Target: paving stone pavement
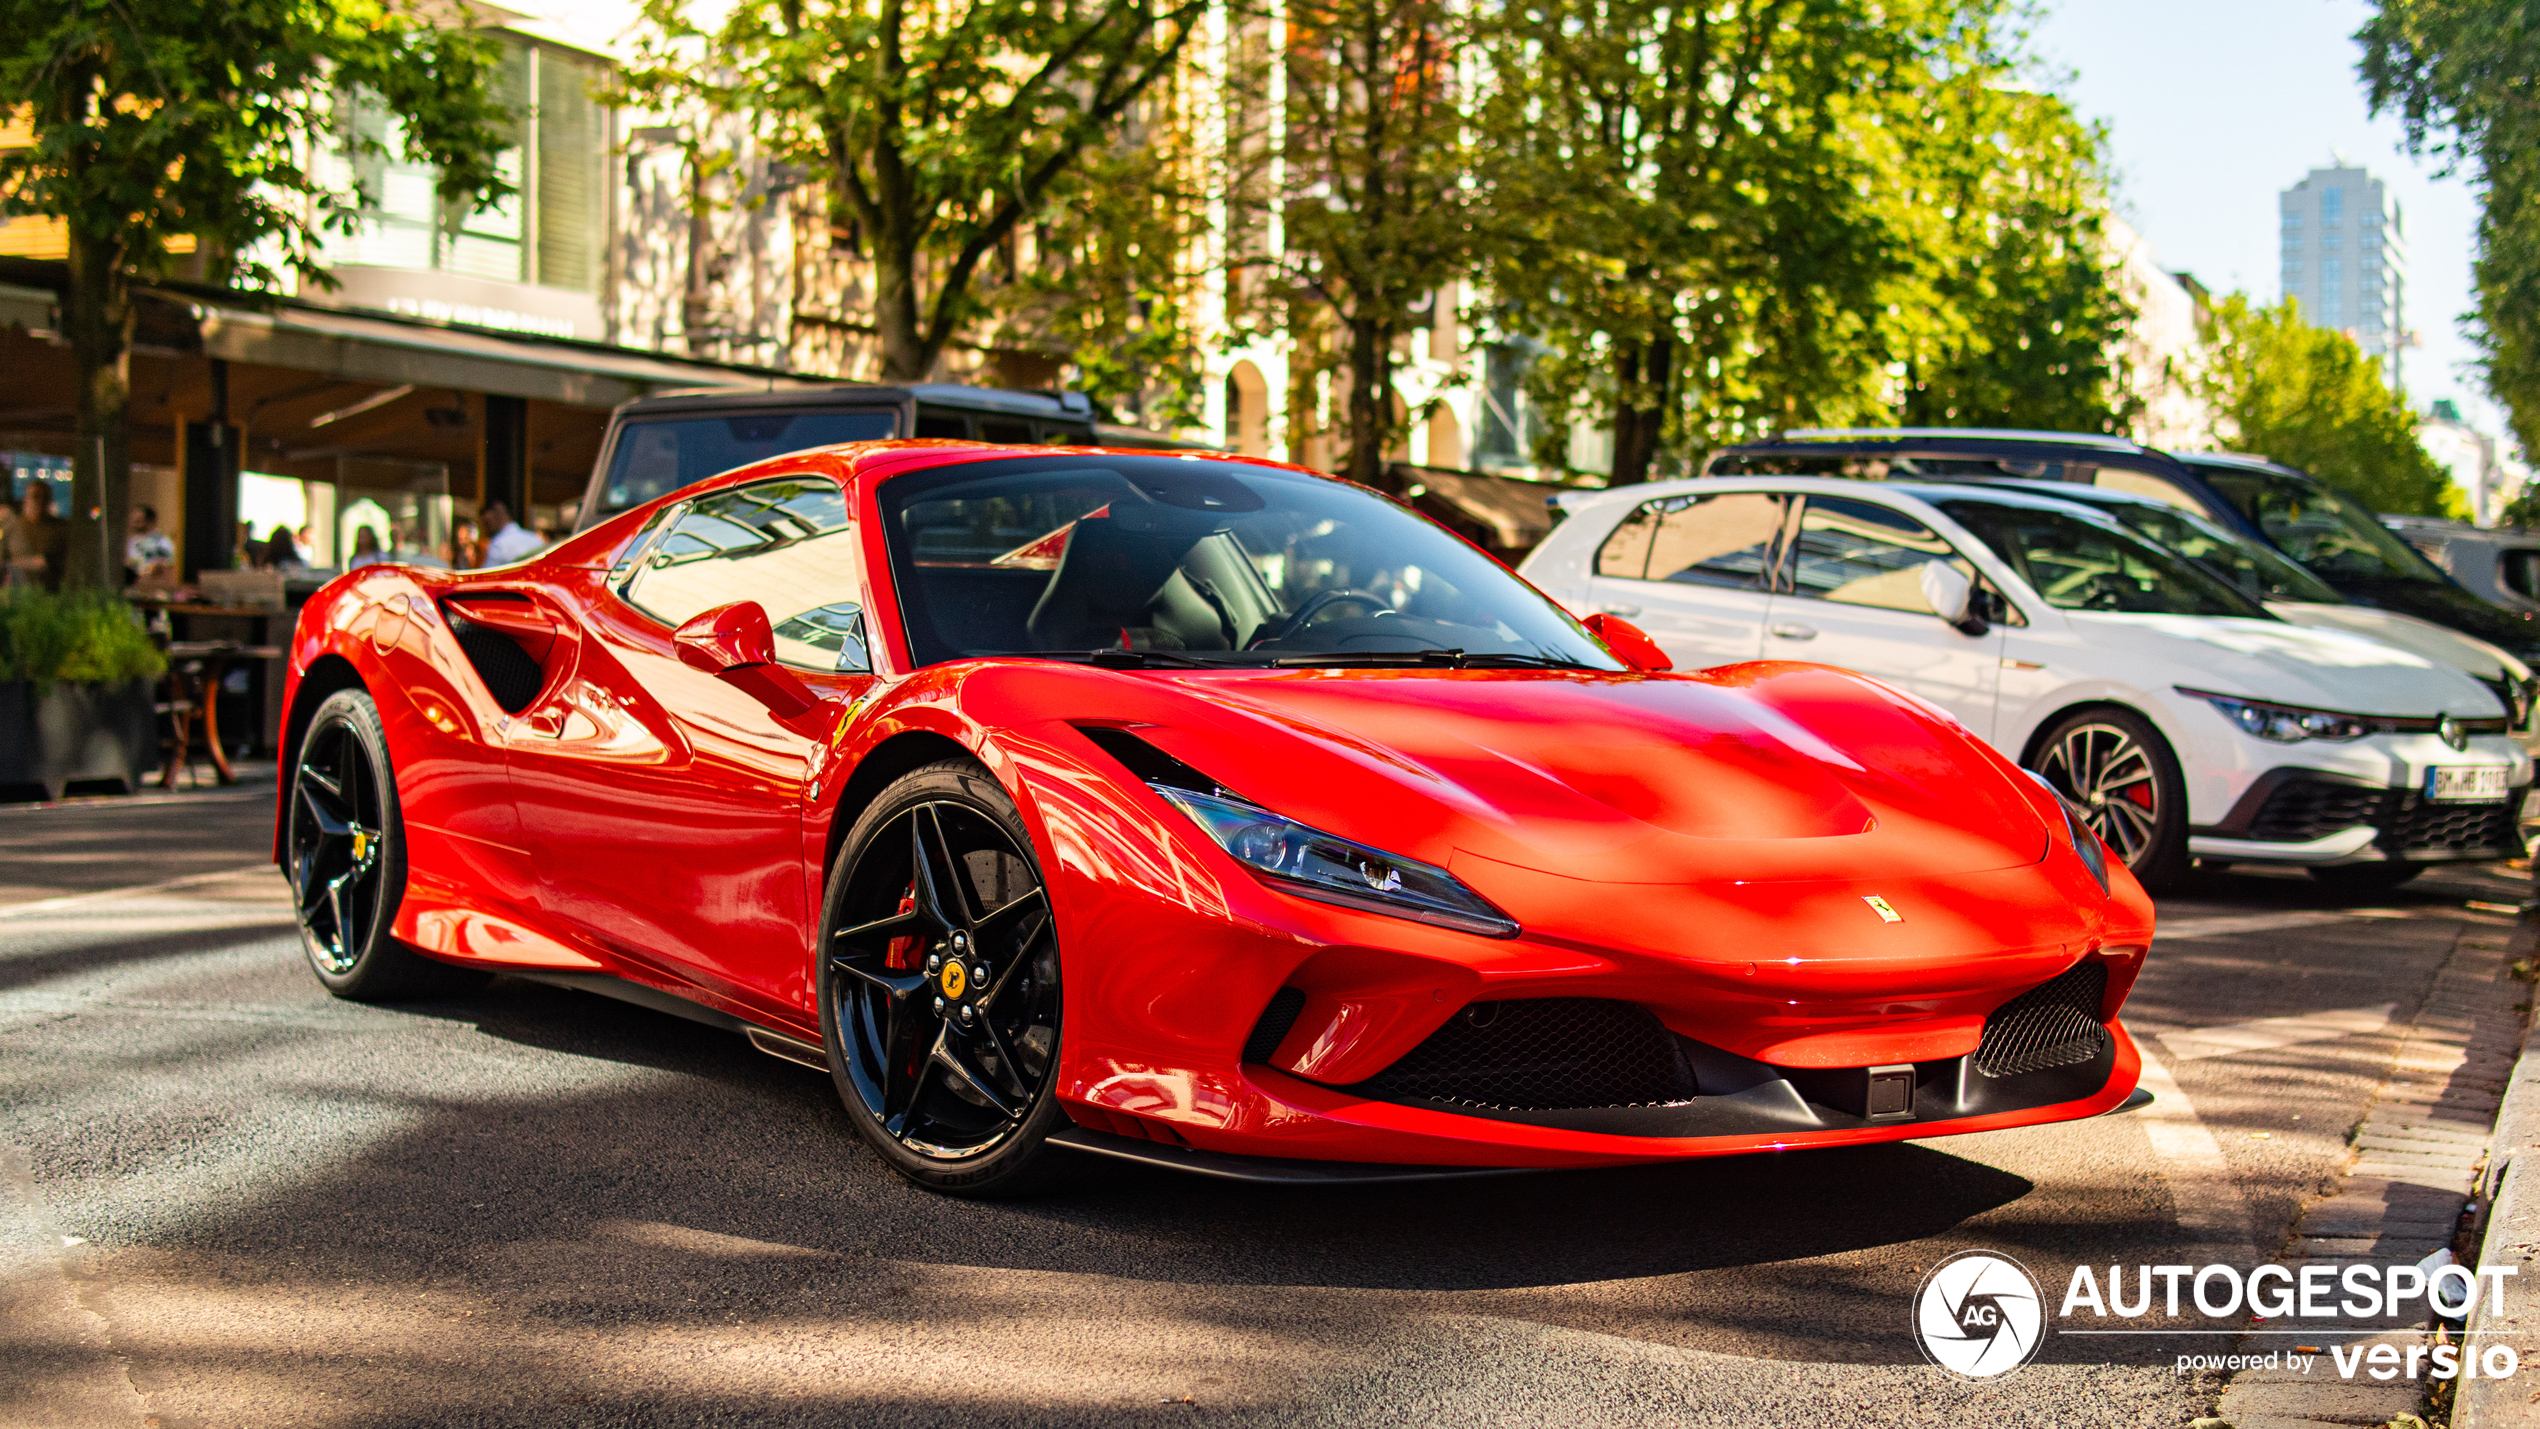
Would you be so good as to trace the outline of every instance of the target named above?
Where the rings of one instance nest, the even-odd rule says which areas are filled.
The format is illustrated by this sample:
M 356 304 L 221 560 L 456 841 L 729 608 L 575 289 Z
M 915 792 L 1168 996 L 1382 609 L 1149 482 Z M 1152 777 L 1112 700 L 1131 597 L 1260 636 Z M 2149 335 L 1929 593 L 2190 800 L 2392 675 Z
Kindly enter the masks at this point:
M 2529 930 L 2481 924 L 2463 931 L 2396 1052 L 2389 1077 L 2350 1141 L 2354 1154 L 2331 1193 L 2306 1205 L 2280 1261 L 2297 1274 L 2307 1265 L 2414 1264 L 2453 1243 L 2478 1182 L 2523 1034 L 2522 1004 L 2529 988 L 2511 976 L 2508 965 L 2533 944 Z M 2287 1368 L 2241 1372 L 2221 1400 L 2219 1415 L 2237 1429 L 2311 1429 L 2315 1426 L 2384 1425 L 2398 1414 L 2423 1412 L 2430 1379 L 2341 1377 L 2325 1352 L 2299 1370 Z M 2349 1354 L 2382 1343 L 2406 1351 L 2434 1344 L 2421 1301 L 2414 1314 L 2376 1319 L 2345 1318 L 2299 1337 L 2305 1346 L 2345 1346 Z M 2284 1349 L 2287 1336 L 2253 1334 L 2241 1343 L 2241 1354 Z

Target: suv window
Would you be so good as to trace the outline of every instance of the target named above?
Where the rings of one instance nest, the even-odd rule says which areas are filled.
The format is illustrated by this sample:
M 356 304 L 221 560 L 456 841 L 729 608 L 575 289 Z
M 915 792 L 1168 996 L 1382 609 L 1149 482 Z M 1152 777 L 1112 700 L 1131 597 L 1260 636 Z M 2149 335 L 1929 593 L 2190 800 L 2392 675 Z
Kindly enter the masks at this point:
M 2540 599 L 2540 548 L 2513 548 L 2502 553 L 2499 563 L 2501 579 L 2508 588 L 2528 598 Z
M 2370 511 L 2332 489 L 2307 479 L 2268 472 L 2207 467 L 2200 474 L 2296 562 L 2329 579 L 2400 580 L 2442 584 L 2446 577 L 2423 556 L 2380 524 Z
M 757 601 L 771 617 L 779 661 L 821 672 L 870 669 L 861 610 L 860 564 L 843 494 L 834 482 L 818 476 L 769 480 L 706 495 L 690 502 L 638 563 L 620 588 L 624 600 L 649 616 L 673 628 L 714 607 L 745 599 Z
M 1667 498 L 1644 502 L 1614 531 L 1598 554 L 1598 575 L 1750 589 L 1764 588 L 1784 517 L 1784 498 L 1770 493 L 1731 493 Z
M 2097 487 L 2159 502 L 2201 516 L 2207 513 L 2204 504 L 2175 482 L 2149 473 L 2115 467 L 2102 467 L 2096 472 L 2094 483 Z
M 1968 499 L 1939 502 L 1942 511 L 1973 533 L 2053 607 L 2073 610 L 2271 618 L 2263 607 L 2208 570 L 2114 525 L 2075 512 L 2022 507 Z
M 694 482 L 774 456 L 836 443 L 888 439 L 895 435 L 897 412 L 886 410 L 747 411 L 729 414 L 702 413 L 629 420 L 616 438 L 596 520 L 628 510 Z
M 1789 583 L 1797 594 L 1843 603 L 1925 614 L 1933 613 L 1920 585 L 1923 568 L 1933 561 L 1945 562 L 1975 582 L 1979 573 L 1940 536 L 1909 515 L 1875 503 L 1814 495 L 1807 498 L 1789 564 Z

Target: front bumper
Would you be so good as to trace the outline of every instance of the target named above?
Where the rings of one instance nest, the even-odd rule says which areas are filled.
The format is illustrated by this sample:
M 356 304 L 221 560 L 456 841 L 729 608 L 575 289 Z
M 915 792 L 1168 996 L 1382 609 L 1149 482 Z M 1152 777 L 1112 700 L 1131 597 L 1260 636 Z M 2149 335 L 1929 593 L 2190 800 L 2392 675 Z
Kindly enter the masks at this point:
M 2190 852 L 2200 858 L 2319 867 L 2365 863 L 2482 861 L 2517 856 L 2521 852 L 2516 822 L 2530 784 L 2512 785 L 2502 800 L 2479 802 L 2435 802 L 2425 797 L 2421 784 L 2393 787 L 2380 780 L 2333 769 L 2286 767 L 2270 770 L 2253 780 L 2220 823 L 2191 829 Z

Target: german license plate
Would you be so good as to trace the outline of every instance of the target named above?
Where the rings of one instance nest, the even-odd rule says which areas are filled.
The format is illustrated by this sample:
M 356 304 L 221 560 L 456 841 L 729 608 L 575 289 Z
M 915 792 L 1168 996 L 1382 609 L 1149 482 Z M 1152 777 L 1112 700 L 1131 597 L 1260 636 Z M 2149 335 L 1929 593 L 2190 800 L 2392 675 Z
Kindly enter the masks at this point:
M 2436 767 L 2429 770 L 2425 797 L 2431 802 L 2460 802 L 2503 801 L 2509 793 L 2508 769 L 2500 766 L 2475 766 L 2471 767 Z

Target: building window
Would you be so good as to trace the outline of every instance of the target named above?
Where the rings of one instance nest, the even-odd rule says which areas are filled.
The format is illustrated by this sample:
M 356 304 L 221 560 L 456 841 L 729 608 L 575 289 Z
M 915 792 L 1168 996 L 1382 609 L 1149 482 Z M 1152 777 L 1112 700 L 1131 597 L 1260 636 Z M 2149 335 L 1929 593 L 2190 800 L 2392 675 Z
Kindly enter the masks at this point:
M 2322 223 L 2336 223 L 2342 220 L 2342 187 L 2329 187 L 2323 190 L 2321 201 Z
M 349 95 L 342 110 L 346 127 L 366 142 L 339 155 L 366 200 L 366 217 L 354 235 L 329 245 L 338 262 L 441 271 L 591 293 L 600 287 L 606 226 L 606 112 L 590 92 L 607 74 L 604 63 L 568 52 L 506 38 L 494 81 L 496 97 L 512 114 L 514 145 L 498 157 L 496 169 L 517 192 L 491 208 L 477 210 L 469 201 L 445 202 L 437 194 L 437 170 L 403 160 L 400 125 L 374 95 Z

